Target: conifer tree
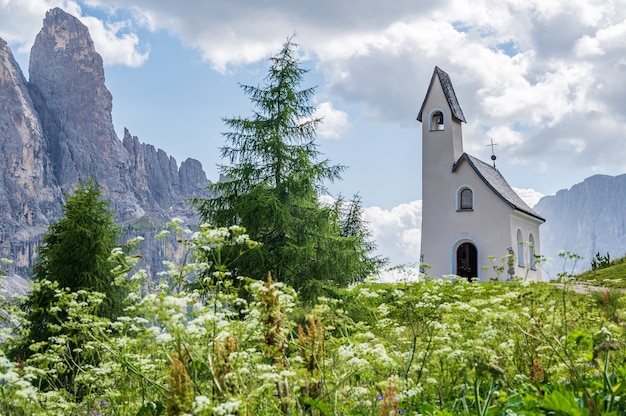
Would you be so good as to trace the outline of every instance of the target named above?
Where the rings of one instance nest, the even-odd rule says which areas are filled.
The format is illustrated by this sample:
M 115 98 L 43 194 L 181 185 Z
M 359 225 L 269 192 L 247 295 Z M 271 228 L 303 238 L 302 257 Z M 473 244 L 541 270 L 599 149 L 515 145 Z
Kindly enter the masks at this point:
M 73 292 L 84 290 L 103 293 L 105 297 L 98 310 L 98 316 L 114 319 L 121 314 L 126 290 L 114 284 L 113 265 L 109 259 L 112 249 L 116 247 L 120 231 L 114 222 L 112 212 L 108 210 L 109 203 L 101 199 L 101 193 L 93 179 L 85 183 L 79 185 L 73 194 L 69 195 L 63 209 L 64 216 L 50 225 L 38 250 L 38 256 L 34 264 L 32 278 L 33 282 L 42 282 L 46 280 L 58 284 L 59 289 L 67 288 Z M 30 323 L 30 331 L 24 345 L 47 340 L 52 335 L 60 335 L 51 330 L 51 326 L 58 325 L 63 319 L 64 311 L 51 311 L 55 296 L 49 285 L 33 285 L 37 288 L 31 291 L 23 305 Z M 28 355 L 28 349 L 22 349 L 21 353 Z
M 240 225 L 246 228 L 252 240 L 262 243 L 261 247 L 248 253 L 237 262 L 237 273 L 264 280 L 269 272 L 274 279 L 292 284 L 307 299 L 324 289 L 345 285 L 361 280 L 365 273 L 375 273 L 378 262 L 370 260 L 360 238 L 342 235 L 340 219 L 333 207 L 321 206 L 318 199 L 320 192 L 324 190 L 324 182 L 337 180 L 345 168 L 320 159 L 320 153 L 314 140 L 317 127 L 322 120 L 313 116 L 314 107 L 310 104 L 315 88 L 300 88 L 307 70 L 300 67 L 296 54 L 297 46 L 290 37 L 278 53 L 270 58 L 270 67 L 263 86 L 242 85 L 243 92 L 249 96 L 254 109 L 253 116 L 249 118 L 238 117 L 223 119 L 230 131 L 224 134 L 227 144 L 221 148 L 221 156 L 229 162 L 221 166 L 224 181 L 209 185 L 210 198 L 192 200 L 202 219 L 216 226 Z

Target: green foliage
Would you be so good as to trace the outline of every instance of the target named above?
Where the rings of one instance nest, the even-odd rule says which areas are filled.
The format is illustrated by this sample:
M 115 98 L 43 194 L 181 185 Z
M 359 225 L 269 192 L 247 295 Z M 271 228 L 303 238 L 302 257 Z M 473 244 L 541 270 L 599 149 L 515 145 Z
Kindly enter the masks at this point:
M 586 284 L 605 288 L 626 289 L 626 257 L 622 257 L 611 261 L 610 265 L 604 268 L 598 268 L 587 271 L 576 276 L 576 280 L 582 284 Z
M 543 403 L 542 408 L 553 413 L 554 414 L 560 416 L 589 416 L 589 410 L 581 407 L 578 402 L 574 393 L 570 390 L 557 386 L 549 393 L 546 396 Z
M 137 257 L 125 256 L 122 250 L 113 250 L 116 278 L 128 290 L 124 315 L 113 320 L 97 315 L 103 294 L 86 290 L 73 292 L 47 281 L 36 284 L 47 285 L 55 293 L 50 308 L 52 312 L 67 311 L 67 318 L 58 323 L 57 335 L 33 346 L 34 353 L 23 362 L 6 357 L 7 343 L 0 344 L 0 414 L 33 415 L 66 414 L 139 415 L 373 415 L 617 415 L 626 414 L 626 327 L 608 314 L 593 295 L 572 291 L 575 280 L 562 279 L 559 283 L 493 282 L 479 284 L 436 279 L 413 283 L 354 285 L 337 292 L 338 298 L 321 298 L 309 307 L 297 303 L 297 293 L 283 282 L 250 280 L 232 273 L 223 261 L 256 248 L 243 229 L 202 227 L 193 233 L 176 221 L 171 222 L 188 252 L 184 264 L 170 262 L 158 285 L 145 280 L 144 271 L 131 272 Z M 72 389 L 67 389 L 63 379 L 70 364 L 76 368 Z M 235 281 L 246 287 L 250 298 L 239 298 Z M 82 353 L 98 356 L 97 360 L 75 360 Z M 616 290 L 614 303 L 624 302 L 624 295 Z M 81 340 L 80 348 L 70 348 L 69 340 Z M 0 337 L 11 340 L 10 332 L 0 329 Z
M 124 294 L 120 287 L 114 284 L 114 276 L 111 271 L 113 266 L 109 258 L 113 249 L 118 245 L 119 231 L 113 219 L 113 212 L 108 209 L 109 203 L 101 199 L 100 191 L 93 179 L 85 183 L 79 185 L 73 194 L 69 195 L 63 209 L 64 217 L 51 224 L 43 237 L 43 244 L 38 251 L 38 256 L 33 269 L 33 281 L 47 280 L 58 283 L 60 288 L 68 288 L 72 291 L 83 289 L 104 293 L 105 297 L 98 311 L 98 315 L 114 318 L 122 312 L 122 302 Z M 33 298 L 33 303 L 27 302 L 27 309 L 34 312 L 46 306 L 46 300 L 42 299 L 43 303 Z
M 66 296 L 94 294 L 99 294 L 98 300 L 90 303 L 96 309 L 90 310 L 90 315 L 112 319 L 121 316 L 125 290 L 114 282 L 115 276 L 112 272 L 114 265 L 109 258 L 117 242 L 119 231 L 114 222 L 112 212 L 107 209 L 108 203 L 100 199 L 101 194 L 94 182 L 90 181 L 78 186 L 74 193 L 68 196 L 63 209 L 64 217 L 51 224 L 44 235 L 33 270 L 31 290 L 22 305 L 28 322 L 12 353 L 23 359 L 38 352 L 35 347 L 43 343 L 54 349 L 54 339 L 63 339 L 71 358 L 64 359 L 67 371 L 63 371 L 68 388 L 72 388 L 73 376 L 72 369 L 80 366 L 82 361 L 93 363 L 99 358 L 82 348 L 85 340 L 76 334 L 74 328 L 67 326 L 72 320 L 72 310 L 69 305 L 58 306 Z M 75 299 L 69 303 L 87 301 Z
M 592 258 L 591 264 L 592 270 L 594 270 L 606 268 L 610 266 L 611 265 L 610 254 L 607 252 L 605 256 L 602 256 L 598 251 L 593 259 Z
M 275 56 L 271 57 L 269 72 L 262 87 L 243 85 L 244 93 L 249 96 L 254 107 L 254 115 L 250 118 L 235 117 L 223 120 L 232 131 L 224 134 L 228 144 L 221 148 L 221 156 L 229 162 L 220 168 L 226 180 L 209 185 L 210 199 L 192 199 L 203 221 L 216 226 L 225 227 L 235 224 L 245 227 L 251 238 L 263 245 L 236 260 L 235 268 L 239 273 L 263 281 L 269 272 L 274 279 L 291 285 L 298 290 L 303 298 L 309 299 L 334 288 L 360 281 L 376 271 L 382 260 L 369 258 L 373 247 L 367 240 L 367 234 L 360 219 L 360 202 L 357 198 L 345 210 L 321 205 L 318 198 L 325 181 L 337 180 L 345 167 L 331 164 L 328 160 L 319 160 L 320 154 L 314 141 L 316 128 L 321 120 L 313 116 L 314 107 L 310 105 L 315 88 L 300 89 L 306 70 L 300 67 L 296 54 L 296 46 L 290 38 Z

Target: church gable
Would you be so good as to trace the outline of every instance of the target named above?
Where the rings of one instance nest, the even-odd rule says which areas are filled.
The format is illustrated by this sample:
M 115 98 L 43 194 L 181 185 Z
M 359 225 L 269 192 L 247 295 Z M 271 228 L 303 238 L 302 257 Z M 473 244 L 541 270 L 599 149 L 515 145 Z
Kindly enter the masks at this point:
M 432 89 L 434 82 L 438 79 L 439 81 L 449 107 L 453 118 L 459 121 L 466 122 L 465 118 L 457 98 L 450 78 L 447 73 L 436 66 L 431 79 L 428 90 L 425 97 L 417 117 L 418 121 L 422 122 L 424 108 Z
M 464 152 L 452 169 L 453 174 L 463 162 L 467 162 L 486 185 L 508 205 L 513 209 L 523 212 L 535 218 L 543 223 L 546 220 L 525 203 L 510 186 L 499 171 L 494 167 Z

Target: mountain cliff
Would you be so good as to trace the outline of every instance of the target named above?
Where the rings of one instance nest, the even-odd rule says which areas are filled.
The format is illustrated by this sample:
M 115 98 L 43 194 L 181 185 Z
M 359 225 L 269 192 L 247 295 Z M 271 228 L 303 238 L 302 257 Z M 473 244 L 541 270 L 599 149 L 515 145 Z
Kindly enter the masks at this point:
M 552 264 L 547 266 L 551 278 L 555 278 L 557 274 L 563 270 L 562 263 L 557 255 L 560 249 L 584 257 L 578 263 L 575 271 L 579 272 L 590 268 L 590 264 L 596 253 L 604 255 L 608 252 L 613 259 L 626 255 L 626 174 L 617 176 L 597 175 L 590 177 L 566 190 L 560 190 L 554 195 L 543 197 L 533 208 L 547 220 L 541 227 L 541 238 L 542 254 L 553 259 Z M 566 271 L 572 270 L 570 264 Z
M 110 201 L 118 223 L 124 228 L 127 237 L 158 232 L 163 223 L 174 216 L 196 222 L 195 216 L 184 200 L 192 196 L 203 195 L 208 181 L 200 163 L 190 158 L 178 165 L 175 159 L 162 150 L 141 142 L 125 128 L 123 141 L 117 137 L 112 121 L 112 97 L 106 86 L 102 59 L 96 51 L 88 30 L 79 20 L 56 7 L 47 13 L 31 50 L 28 82 L 19 67 L 5 41 L 0 39 L 0 165 L 4 177 L 0 189 L 0 255 L 15 260 L 14 270 L 23 275 L 29 272 L 38 244 L 49 223 L 60 217 L 65 195 L 71 192 L 80 180 L 94 177 L 101 187 L 104 198 Z M 147 237 L 142 250 L 148 270 L 159 266 L 163 248 Z

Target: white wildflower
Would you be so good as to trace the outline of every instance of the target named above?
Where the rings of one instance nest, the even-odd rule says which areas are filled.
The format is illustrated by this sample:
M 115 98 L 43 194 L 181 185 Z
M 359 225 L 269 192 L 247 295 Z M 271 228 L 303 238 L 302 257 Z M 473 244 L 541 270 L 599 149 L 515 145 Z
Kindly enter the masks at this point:
M 203 395 L 198 395 L 197 397 L 196 395 L 193 405 L 193 409 L 196 414 L 204 412 L 209 412 L 210 410 L 211 402 L 209 398 Z

